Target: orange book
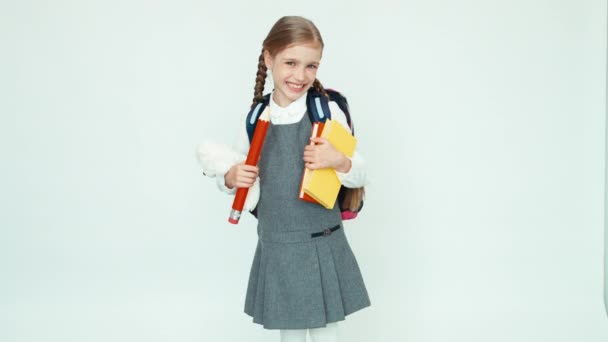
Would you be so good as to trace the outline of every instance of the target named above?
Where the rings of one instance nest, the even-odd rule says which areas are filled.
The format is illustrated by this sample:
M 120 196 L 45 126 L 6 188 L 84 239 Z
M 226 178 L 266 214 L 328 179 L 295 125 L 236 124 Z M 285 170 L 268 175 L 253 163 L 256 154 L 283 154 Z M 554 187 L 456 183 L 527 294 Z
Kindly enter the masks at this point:
M 318 203 L 314 198 L 305 193 L 303 187 L 304 181 L 309 175 L 313 171 L 305 167 L 303 173 L 302 180 L 300 188 L 299 199 L 314 203 Z M 314 122 L 312 129 L 311 137 L 320 137 L 323 131 L 324 123 L 320 122 Z M 312 141 L 310 144 L 313 145 Z

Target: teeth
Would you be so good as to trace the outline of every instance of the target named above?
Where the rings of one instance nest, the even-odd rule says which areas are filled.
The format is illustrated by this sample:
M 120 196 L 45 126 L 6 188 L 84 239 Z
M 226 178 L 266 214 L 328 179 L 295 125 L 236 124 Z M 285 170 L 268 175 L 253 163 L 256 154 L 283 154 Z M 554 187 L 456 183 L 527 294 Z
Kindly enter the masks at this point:
M 296 88 L 301 88 L 304 86 L 302 85 L 298 85 L 290 83 L 288 83 L 291 87 Z

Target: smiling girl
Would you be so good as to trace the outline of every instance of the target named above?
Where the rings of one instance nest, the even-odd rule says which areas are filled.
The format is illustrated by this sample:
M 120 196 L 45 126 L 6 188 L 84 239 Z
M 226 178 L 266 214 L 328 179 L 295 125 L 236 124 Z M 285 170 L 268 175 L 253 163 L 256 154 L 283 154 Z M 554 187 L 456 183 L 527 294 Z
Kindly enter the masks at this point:
M 270 99 L 270 122 L 258 166 L 249 166 L 242 163 L 235 164 L 220 179 L 219 185 L 225 192 L 232 193 L 238 188 L 254 186 L 259 175 L 260 197 L 257 203 L 258 239 L 248 283 L 244 311 L 266 329 L 280 329 L 281 342 L 304 342 L 308 330 L 314 342 L 338 341 L 337 324 L 349 314 L 369 306 L 370 300 L 358 264 L 346 238 L 338 203 L 330 211 L 319 205 L 297 199 L 303 169 L 334 168 L 344 187 L 359 188 L 365 185 L 366 166 L 357 150 L 351 159 L 336 150 L 323 138 L 310 139 L 312 125 L 307 114 L 306 98 L 311 89 L 326 96 L 326 92 L 316 76 L 321 60 L 324 44 L 318 29 L 310 20 L 290 15 L 277 20 L 264 41 L 256 78 L 253 106 L 264 100 L 263 92 L 267 74 L 271 73 L 274 86 Z M 348 127 L 345 115 L 335 102 L 328 102 L 333 119 Z M 239 132 L 241 142 L 236 146 L 240 153 L 246 154 L 249 147 L 247 134 L 244 129 Z

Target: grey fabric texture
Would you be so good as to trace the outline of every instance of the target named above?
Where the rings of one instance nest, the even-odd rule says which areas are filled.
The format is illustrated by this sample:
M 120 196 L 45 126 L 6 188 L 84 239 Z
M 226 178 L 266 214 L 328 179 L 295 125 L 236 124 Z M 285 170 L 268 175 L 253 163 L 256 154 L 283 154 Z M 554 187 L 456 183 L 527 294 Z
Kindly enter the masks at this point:
M 307 114 L 300 121 L 292 124 L 274 125 L 270 123 L 258 165 L 260 169 L 260 199 L 258 203 L 258 240 L 248 282 L 244 312 L 253 317 L 253 322 L 260 324 L 267 329 L 298 329 L 323 327 L 328 323 L 344 320 L 347 315 L 371 305 L 369 297 L 357 262 L 347 240 L 338 205 L 329 210 L 320 205 L 297 199 L 304 168 L 303 152 L 311 133 L 311 124 Z M 330 235 L 311 238 L 310 234 L 322 231 L 336 225 L 342 226 Z

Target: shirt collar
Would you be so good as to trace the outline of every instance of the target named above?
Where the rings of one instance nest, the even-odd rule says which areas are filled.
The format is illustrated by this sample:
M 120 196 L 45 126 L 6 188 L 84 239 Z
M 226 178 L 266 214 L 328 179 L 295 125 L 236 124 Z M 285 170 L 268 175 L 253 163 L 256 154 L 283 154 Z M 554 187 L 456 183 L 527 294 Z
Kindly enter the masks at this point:
M 272 93 L 270 99 L 270 115 L 271 119 L 279 119 L 289 117 L 294 117 L 303 115 L 307 109 L 306 103 L 307 91 L 301 97 L 296 100 L 285 107 L 279 106 L 273 99 Z

